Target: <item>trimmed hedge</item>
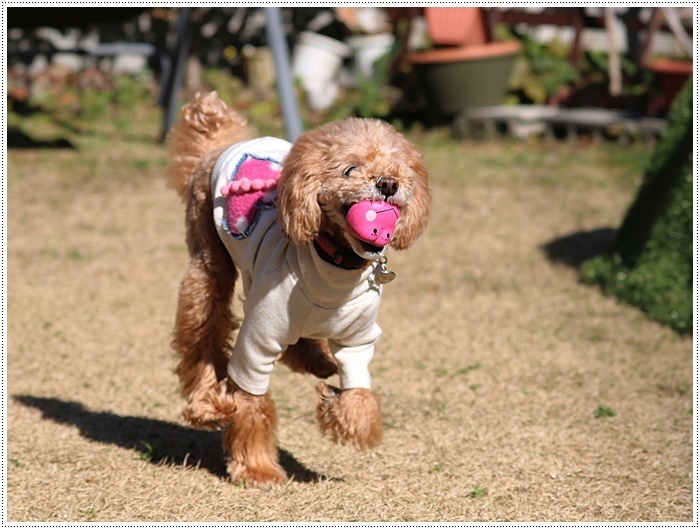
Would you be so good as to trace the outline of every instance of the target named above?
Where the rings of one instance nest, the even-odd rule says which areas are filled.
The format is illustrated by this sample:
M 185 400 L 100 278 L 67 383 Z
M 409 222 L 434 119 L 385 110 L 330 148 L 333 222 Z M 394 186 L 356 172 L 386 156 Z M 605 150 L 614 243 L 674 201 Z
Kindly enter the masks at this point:
M 692 275 L 693 243 L 692 239 L 693 169 L 692 151 L 693 125 L 693 95 L 691 78 L 677 97 L 670 112 L 668 122 L 647 166 L 642 184 L 617 233 L 611 256 L 600 256 L 583 263 L 581 270 L 583 280 L 588 283 L 601 285 L 604 291 L 615 296 L 620 300 L 638 307 L 651 318 L 668 325 L 681 334 L 692 333 L 693 322 Z

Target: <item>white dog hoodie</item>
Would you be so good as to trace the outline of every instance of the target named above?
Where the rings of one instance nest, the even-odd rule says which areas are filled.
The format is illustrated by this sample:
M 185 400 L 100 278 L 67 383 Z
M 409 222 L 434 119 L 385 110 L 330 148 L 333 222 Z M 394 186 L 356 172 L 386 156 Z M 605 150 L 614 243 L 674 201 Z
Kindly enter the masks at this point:
M 302 338 L 326 338 L 338 365 L 341 389 L 370 388 L 371 383 L 368 367 L 382 329 L 376 324 L 382 288 L 371 281 L 381 265 L 372 261 L 359 270 L 346 270 L 328 263 L 319 256 L 312 243 L 300 246 L 292 244 L 283 233 L 277 221 L 276 186 L 266 184 L 275 179 L 292 144 L 280 139 L 266 137 L 230 146 L 219 158 L 212 173 L 212 191 L 214 199 L 214 219 L 219 235 L 240 272 L 245 296 L 244 308 L 245 316 L 239 331 L 228 368 L 228 374 L 239 387 L 254 395 L 262 395 L 268 390 L 275 359 L 290 345 Z M 244 206 L 237 205 L 230 191 L 221 191 L 228 183 L 228 188 L 234 188 Z

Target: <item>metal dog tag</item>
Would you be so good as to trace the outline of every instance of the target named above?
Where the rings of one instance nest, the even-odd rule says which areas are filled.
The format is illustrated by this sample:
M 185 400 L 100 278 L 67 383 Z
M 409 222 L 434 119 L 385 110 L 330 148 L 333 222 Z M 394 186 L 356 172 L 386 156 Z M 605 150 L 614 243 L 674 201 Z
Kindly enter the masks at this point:
M 374 282 L 380 285 L 383 285 L 389 283 L 394 280 L 396 276 L 395 272 L 383 268 L 374 278 Z
M 392 282 L 396 277 L 396 273 L 392 271 L 387 269 L 386 263 L 388 261 L 386 257 L 383 257 L 381 261 L 381 268 L 379 272 L 374 276 L 373 280 L 375 284 L 382 285 Z

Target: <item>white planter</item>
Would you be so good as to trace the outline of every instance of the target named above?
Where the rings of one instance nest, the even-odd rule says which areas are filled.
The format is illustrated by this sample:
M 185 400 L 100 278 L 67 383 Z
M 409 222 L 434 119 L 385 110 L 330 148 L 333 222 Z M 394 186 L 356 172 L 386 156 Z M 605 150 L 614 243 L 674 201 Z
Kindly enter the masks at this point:
M 338 75 L 343 59 L 351 55 L 351 48 L 343 42 L 312 32 L 302 32 L 294 51 L 292 69 L 293 75 L 301 80 L 302 87 L 307 95 L 311 108 L 315 110 L 325 110 L 333 104 L 338 92 Z
M 374 66 L 377 61 L 389 52 L 394 42 L 394 36 L 390 33 L 381 33 L 369 35 L 360 35 L 347 38 L 346 41 L 352 48 L 356 75 L 362 78 L 367 79 L 371 78 L 374 71 Z

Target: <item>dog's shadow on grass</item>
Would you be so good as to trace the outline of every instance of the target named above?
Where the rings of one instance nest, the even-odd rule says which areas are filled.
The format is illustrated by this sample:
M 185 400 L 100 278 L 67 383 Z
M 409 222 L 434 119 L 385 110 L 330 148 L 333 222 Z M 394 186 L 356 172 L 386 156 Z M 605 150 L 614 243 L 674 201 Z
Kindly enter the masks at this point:
M 201 431 L 173 423 L 143 417 L 123 416 L 107 412 L 91 411 L 80 403 L 52 398 L 37 397 L 29 395 L 15 395 L 14 400 L 28 407 L 40 410 L 44 419 L 48 419 L 60 424 L 77 427 L 84 438 L 106 444 L 110 444 L 134 451 L 143 460 L 156 464 L 169 464 L 186 468 L 201 468 L 221 478 L 226 478 L 225 456 L 221 444 L 221 434 L 217 432 Z M 326 477 L 307 468 L 285 450 L 280 450 L 280 462 L 287 473 L 294 481 L 309 483 L 327 479 Z

